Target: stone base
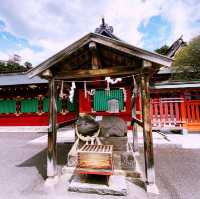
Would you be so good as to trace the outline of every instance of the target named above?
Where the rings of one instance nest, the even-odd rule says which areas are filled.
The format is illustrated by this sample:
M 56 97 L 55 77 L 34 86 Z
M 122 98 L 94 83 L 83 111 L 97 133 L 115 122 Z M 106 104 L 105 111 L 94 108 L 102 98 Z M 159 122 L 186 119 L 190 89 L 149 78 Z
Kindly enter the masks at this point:
M 127 188 L 125 176 L 119 175 L 113 175 L 109 177 L 109 181 L 106 180 L 106 176 L 88 175 L 79 175 L 77 174 L 73 176 L 71 181 L 69 184 L 68 189 L 69 191 L 87 193 L 94 193 L 104 195 L 119 195 L 123 196 L 127 195 Z
M 121 151 L 126 152 L 127 150 L 128 139 L 127 136 L 123 136 L 125 137 L 99 137 L 99 138 L 102 143 L 102 144 L 107 145 L 113 145 L 114 149 L 112 150 L 117 151 Z

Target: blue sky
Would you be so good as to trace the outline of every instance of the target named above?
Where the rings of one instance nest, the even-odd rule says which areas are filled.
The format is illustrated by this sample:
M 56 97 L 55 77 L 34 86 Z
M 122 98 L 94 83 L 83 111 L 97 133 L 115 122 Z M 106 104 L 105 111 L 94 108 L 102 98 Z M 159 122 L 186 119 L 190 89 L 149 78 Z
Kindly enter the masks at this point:
M 158 16 L 154 16 L 150 18 L 147 24 L 141 23 L 138 29 L 143 35 L 142 41 L 143 43 L 143 48 L 147 49 L 152 51 L 166 44 L 170 45 L 169 44 L 168 39 L 169 35 L 172 31 L 172 29 L 171 25 L 166 19 L 159 15 Z
M 182 34 L 185 40 L 188 41 L 193 37 L 200 34 L 200 1 L 196 0 L 144 0 L 103 0 L 99 1 L 87 0 L 59 0 L 55 1 L 51 0 L 40 0 L 36 1 L 32 0 L 8 0 L 0 3 L 0 59 L 8 59 L 9 56 L 15 53 L 22 57 L 22 62 L 29 61 L 36 65 L 42 61 L 83 36 L 89 32 L 92 32 L 99 26 L 102 16 L 104 16 L 107 24 L 114 26 L 114 34 L 123 40 L 137 46 L 151 51 L 165 44 L 169 45 Z

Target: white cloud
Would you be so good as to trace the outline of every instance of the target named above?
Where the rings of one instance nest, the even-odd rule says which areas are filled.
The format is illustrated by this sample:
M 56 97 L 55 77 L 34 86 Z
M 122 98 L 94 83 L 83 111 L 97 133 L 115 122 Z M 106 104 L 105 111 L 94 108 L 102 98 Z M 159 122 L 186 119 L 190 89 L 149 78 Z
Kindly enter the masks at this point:
M 15 53 L 17 53 L 36 64 L 42 61 L 49 56 L 55 53 L 89 32 L 93 31 L 99 25 L 101 16 L 105 16 L 106 22 L 114 27 L 114 33 L 120 38 L 135 45 L 143 46 L 143 33 L 139 32 L 138 28 L 141 23 L 147 24 L 149 20 L 152 16 L 161 15 L 168 20 L 173 28 L 172 34 L 169 37 L 168 42 L 171 42 L 184 33 L 184 38 L 188 40 L 198 33 L 200 29 L 200 27 L 194 24 L 195 21 L 200 19 L 200 2 L 196 0 L 187 1 L 181 0 L 174 1 L 172 0 L 109 0 L 96 1 L 90 0 L 76 0 L 72 1 L 60 0 L 56 1 L 48 0 L 34 1 L 36 0 L 7 0 L 1 2 L 0 9 L 0 17 L 6 24 L 6 30 L 16 35 L 27 39 L 30 44 L 40 46 L 43 50 L 40 52 L 35 52 L 31 49 L 27 48 L 22 49 Z
M 190 0 L 186 1 L 181 0 L 173 1 L 172 0 L 168 1 L 163 9 L 162 15 L 169 21 L 172 27 L 172 33 L 169 37 L 168 41 L 172 42 L 176 39 L 182 35 L 184 36 L 184 40 L 188 41 L 192 38 L 200 33 L 200 22 L 199 24 L 200 16 L 200 11 L 199 13 L 200 7 L 200 1 L 192 0 L 191 2 Z
M 8 60 L 8 55 L 7 54 L 0 51 L 0 60 Z

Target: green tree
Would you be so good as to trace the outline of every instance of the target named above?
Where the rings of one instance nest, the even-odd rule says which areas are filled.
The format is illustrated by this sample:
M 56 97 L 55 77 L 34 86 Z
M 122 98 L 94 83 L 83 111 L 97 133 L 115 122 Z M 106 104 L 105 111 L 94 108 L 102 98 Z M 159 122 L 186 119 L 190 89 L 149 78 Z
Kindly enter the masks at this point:
M 32 64 L 29 62 L 27 60 L 24 64 L 24 65 L 27 69 L 31 69 L 32 68 Z
M 28 70 L 31 65 L 27 64 L 29 65 L 25 67 L 24 66 L 12 61 L 8 61 L 7 63 L 5 62 L 0 62 L 0 73 L 11 73 L 20 72 L 24 72 Z
M 190 80 L 200 80 L 200 35 L 191 40 L 187 46 L 183 48 L 175 55 L 175 59 L 173 65 L 172 64 L 173 70 L 173 79 Z
M 167 55 L 169 47 L 170 46 L 165 45 L 163 46 L 162 47 L 155 50 L 155 52 L 159 53 L 157 54 Z

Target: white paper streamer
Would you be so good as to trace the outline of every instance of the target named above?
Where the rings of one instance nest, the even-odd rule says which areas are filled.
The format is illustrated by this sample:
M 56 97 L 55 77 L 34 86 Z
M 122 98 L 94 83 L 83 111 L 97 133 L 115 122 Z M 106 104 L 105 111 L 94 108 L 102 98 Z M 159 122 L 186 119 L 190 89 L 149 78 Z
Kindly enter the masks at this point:
M 70 102 L 73 102 L 74 95 L 74 91 L 76 87 L 75 82 L 73 81 L 71 86 L 69 94 L 69 98 Z
M 104 79 L 108 82 L 107 83 L 115 84 L 123 80 L 121 79 L 123 78 L 118 78 L 112 79 L 111 77 L 107 77 Z
M 60 98 L 63 98 L 63 93 L 64 81 L 62 80 L 61 84 L 60 95 L 59 93 Z

